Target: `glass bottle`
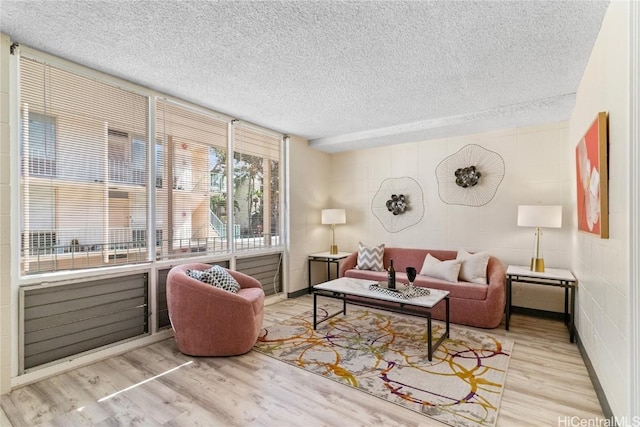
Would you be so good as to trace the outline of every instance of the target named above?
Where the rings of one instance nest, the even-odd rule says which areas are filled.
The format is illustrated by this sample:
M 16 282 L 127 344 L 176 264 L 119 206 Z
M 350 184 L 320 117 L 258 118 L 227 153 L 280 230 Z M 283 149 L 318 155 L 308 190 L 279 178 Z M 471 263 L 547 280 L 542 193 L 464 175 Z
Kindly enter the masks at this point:
M 393 260 L 391 258 L 388 270 L 388 284 L 387 284 L 389 289 L 395 289 L 396 276 L 395 271 L 393 264 Z

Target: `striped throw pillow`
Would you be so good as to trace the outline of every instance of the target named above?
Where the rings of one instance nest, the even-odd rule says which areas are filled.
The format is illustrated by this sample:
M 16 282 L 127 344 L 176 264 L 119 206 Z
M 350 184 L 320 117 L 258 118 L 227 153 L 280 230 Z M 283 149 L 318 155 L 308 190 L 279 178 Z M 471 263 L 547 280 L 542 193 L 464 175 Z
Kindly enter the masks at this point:
M 357 269 L 363 270 L 382 271 L 384 270 L 383 264 L 384 244 L 372 247 L 367 247 L 359 241 L 357 264 Z

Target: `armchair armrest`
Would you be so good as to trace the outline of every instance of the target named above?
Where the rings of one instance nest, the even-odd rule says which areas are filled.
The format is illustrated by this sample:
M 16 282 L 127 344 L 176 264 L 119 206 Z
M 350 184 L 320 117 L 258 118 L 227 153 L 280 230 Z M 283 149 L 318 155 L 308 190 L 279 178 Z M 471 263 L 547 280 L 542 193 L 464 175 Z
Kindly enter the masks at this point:
M 233 270 L 227 270 L 230 275 L 237 281 L 241 288 L 245 289 L 246 288 L 258 288 L 262 289 L 263 287 L 260 281 L 246 274 Z

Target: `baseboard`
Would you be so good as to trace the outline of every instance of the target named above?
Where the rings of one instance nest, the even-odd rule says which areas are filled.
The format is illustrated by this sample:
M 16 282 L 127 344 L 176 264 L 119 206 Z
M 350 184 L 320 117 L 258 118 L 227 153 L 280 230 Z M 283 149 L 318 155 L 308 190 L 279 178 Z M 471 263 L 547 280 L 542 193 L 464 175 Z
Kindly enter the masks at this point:
M 306 288 L 293 292 L 287 294 L 287 298 L 295 298 L 303 296 L 308 294 L 309 292 L 307 288 Z
M 614 421 L 614 425 L 618 425 L 610 406 L 608 403 L 606 396 L 587 353 L 586 350 L 582 344 L 580 337 L 576 330 L 576 342 L 595 391 L 604 415 L 605 419 Z
M 564 313 L 535 309 L 525 307 L 511 306 L 511 313 L 525 314 L 531 316 L 547 318 L 555 320 L 564 320 Z

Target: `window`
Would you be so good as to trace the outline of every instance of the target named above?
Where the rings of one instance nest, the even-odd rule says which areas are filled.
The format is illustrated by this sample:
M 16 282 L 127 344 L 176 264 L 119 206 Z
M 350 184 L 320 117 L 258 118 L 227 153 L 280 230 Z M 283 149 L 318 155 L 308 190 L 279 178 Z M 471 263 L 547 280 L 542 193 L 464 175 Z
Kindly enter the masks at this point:
M 161 231 L 162 243 L 158 258 L 165 259 L 229 251 L 227 236 L 227 211 L 225 203 L 220 204 L 220 200 L 225 200 L 226 189 L 221 186 L 212 186 L 213 176 L 226 161 L 228 138 L 228 123 L 219 119 L 212 115 L 164 100 L 158 100 L 156 104 L 156 138 L 162 145 L 156 149 L 158 170 L 156 172 L 156 228 Z M 158 185 L 158 181 L 171 185 Z
M 23 155 L 28 152 L 28 163 L 29 173 L 35 175 L 52 176 L 56 176 L 56 121 L 54 117 L 49 116 L 32 112 L 27 112 L 28 116 L 27 124 L 22 129 L 22 135 L 24 143 L 22 149 Z
M 22 248 L 20 258 L 22 275 L 62 270 L 82 269 L 273 247 L 280 244 L 280 176 L 281 136 L 258 128 L 220 117 L 207 110 L 160 98 L 152 98 L 126 89 L 126 84 L 104 82 L 103 76 L 84 70 L 82 74 L 32 58 L 20 57 L 20 148 L 22 163 L 20 187 Z M 155 135 L 149 135 L 149 109 L 155 110 Z M 155 217 L 150 216 L 149 202 L 154 204 Z
M 108 144 L 109 160 L 109 178 L 111 182 L 116 182 L 130 184 L 146 185 L 146 173 L 147 169 L 146 150 L 147 142 L 141 137 L 131 136 L 125 132 L 109 129 L 109 140 Z
M 162 174 L 165 169 L 164 162 L 164 155 L 162 143 L 156 143 L 156 171 L 155 175 L 156 177 L 155 181 L 156 188 L 162 188 L 163 184 Z
M 37 255 L 52 254 L 56 252 L 57 248 L 56 221 L 56 205 L 55 201 L 56 197 L 55 192 L 51 190 L 48 186 L 42 186 L 35 184 L 31 186 L 28 200 L 24 201 L 28 203 L 30 216 L 29 220 L 31 227 L 27 235 L 22 234 L 22 246 L 28 249 L 30 255 Z
M 140 137 L 132 137 L 131 146 L 131 157 L 132 183 L 146 185 L 147 169 L 147 155 L 146 153 L 147 141 Z
M 240 238 L 236 240 L 236 250 L 247 250 L 280 244 L 279 182 L 279 165 L 281 149 L 281 138 L 277 136 L 242 125 L 236 125 L 234 132 L 233 184 L 234 188 L 234 204 L 237 208 L 235 219 L 240 228 Z
M 147 241 L 140 242 L 140 229 L 146 233 L 148 221 L 148 193 L 146 178 L 148 97 L 22 56 L 20 61 L 21 151 L 23 155 L 23 171 L 20 184 L 22 249 L 20 257 L 23 274 L 148 261 Z
M 129 175 L 131 168 L 130 162 L 128 161 L 129 155 L 129 138 L 127 133 L 109 129 L 108 134 L 108 152 L 109 174 L 109 181 L 114 182 L 125 183 L 130 182 Z

